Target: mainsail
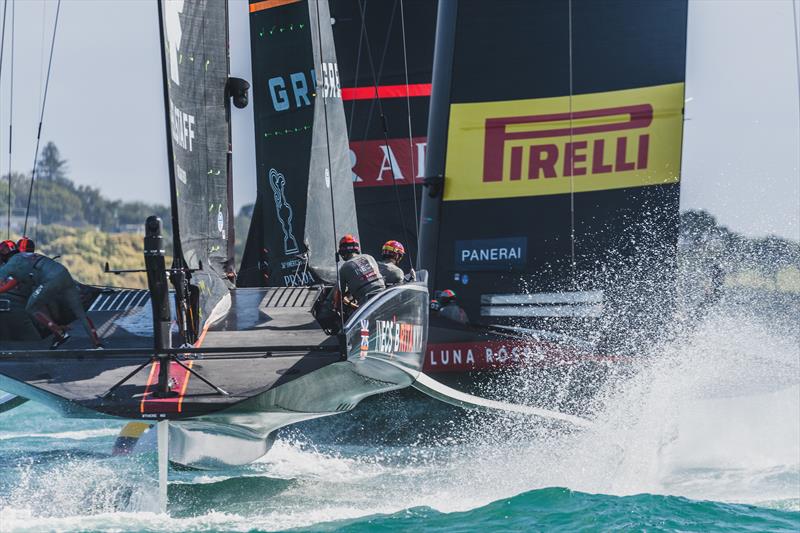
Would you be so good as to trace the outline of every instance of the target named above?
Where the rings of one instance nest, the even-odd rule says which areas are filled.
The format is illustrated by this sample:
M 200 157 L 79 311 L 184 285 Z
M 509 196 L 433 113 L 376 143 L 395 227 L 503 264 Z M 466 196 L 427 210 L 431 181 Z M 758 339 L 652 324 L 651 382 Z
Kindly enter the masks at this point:
M 538 319 L 598 317 L 612 294 L 635 282 L 669 285 L 674 278 L 677 233 L 685 70 L 687 1 L 663 2 L 570 0 L 546 1 L 509 0 L 488 3 L 441 0 L 439 8 L 426 178 L 443 177 L 442 187 L 433 184 L 423 196 L 420 264 L 433 272 L 435 289 L 454 288 L 473 322 L 517 324 Z
M 333 0 L 331 4 L 334 36 L 338 55 L 350 144 L 350 161 L 363 248 L 374 254 L 386 240 L 394 239 L 402 241 L 411 259 L 416 257 L 417 224 L 420 191 L 423 183 L 426 149 L 426 135 L 436 19 L 436 1 Z
M 227 3 L 208 0 L 187 1 L 179 0 L 163 0 L 159 3 L 165 70 L 165 80 L 170 132 L 169 144 L 173 214 L 173 246 L 176 264 L 192 270 L 190 282 L 199 298 L 199 326 L 216 317 L 223 308 L 218 305 L 229 300 L 226 276 L 233 268 L 232 246 L 234 229 L 230 224 L 232 212 L 229 172 L 229 147 L 230 141 L 229 110 L 225 91 L 229 67 L 227 40 Z
M 336 239 L 347 233 L 358 234 L 347 153 L 347 132 L 328 4 L 326 0 L 291 0 L 278 2 L 250 1 L 251 51 L 252 55 L 257 175 L 257 198 L 239 277 L 240 286 L 292 286 L 336 281 Z

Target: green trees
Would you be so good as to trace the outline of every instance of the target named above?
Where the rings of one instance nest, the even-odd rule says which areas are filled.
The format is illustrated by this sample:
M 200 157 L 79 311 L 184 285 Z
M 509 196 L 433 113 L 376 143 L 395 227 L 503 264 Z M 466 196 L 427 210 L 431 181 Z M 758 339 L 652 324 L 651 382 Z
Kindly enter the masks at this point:
M 54 143 L 51 141 L 46 144 L 42 150 L 36 165 L 36 171 L 37 177 L 43 181 L 60 182 L 67 181 L 68 164 L 66 160 L 61 158 L 59 151 Z
M 67 176 L 69 169 L 67 160 L 62 158 L 56 145 L 49 141 L 43 149 L 36 168 L 36 180 L 31 201 L 31 216 L 41 224 L 48 225 L 55 224 L 76 227 L 92 227 L 104 232 L 130 231 L 135 227 L 143 225 L 146 217 L 154 214 L 160 216 L 164 221 L 166 228 L 170 231 L 170 212 L 168 206 L 141 202 L 126 202 L 118 200 L 109 200 L 103 197 L 99 189 L 83 185 L 77 186 Z M 24 217 L 27 204 L 31 177 L 18 173 L 13 173 L 11 177 L 12 211 L 18 217 Z M 7 211 L 8 175 L 0 179 L 0 201 L 4 207 L 0 211 L 3 222 Z

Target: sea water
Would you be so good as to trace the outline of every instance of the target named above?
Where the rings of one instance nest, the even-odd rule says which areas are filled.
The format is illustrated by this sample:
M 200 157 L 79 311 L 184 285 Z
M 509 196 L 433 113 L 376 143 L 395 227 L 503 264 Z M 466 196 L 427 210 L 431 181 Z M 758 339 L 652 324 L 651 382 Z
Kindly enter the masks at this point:
M 312 531 L 432 530 L 437 531 L 507 530 L 800 531 L 800 333 L 796 318 L 800 304 L 794 296 L 778 305 L 769 295 L 730 296 L 685 332 L 643 354 L 620 379 L 610 378 L 593 399 L 592 428 L 570 432 L 518 417 L 494 417 L 434 405 L 417 394 L 391 394 L 362 404 L 356 412 L 284 430 L 268 455 L 250 466 L 218 472 L 170 471 L 168 516 L 157 514 L 156 457 L 148 452 L 113 458 L 109 452 L 122 423 L 65 419 L 32 402 L 0 416 L 0 531 L 269 531 L 295 528 Z M 524 386 L 507 391 L 511 397 L 527 394 Z M 432 431 L 425 420 L 445 420 Z

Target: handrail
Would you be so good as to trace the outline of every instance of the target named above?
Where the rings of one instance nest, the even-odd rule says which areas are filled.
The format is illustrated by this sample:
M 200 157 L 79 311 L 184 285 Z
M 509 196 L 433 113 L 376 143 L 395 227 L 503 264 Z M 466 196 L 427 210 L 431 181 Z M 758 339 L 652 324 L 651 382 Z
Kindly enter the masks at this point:
M 0 360 L 13 357 L 20 357 L 31 358 L 35 356 L 49 358 L 80 357 L 94 359 L 112 358 L 118 356 L 138 356 L 149 357 L 163 355 L 185 356 L 211 354 L 265 354 L 261 357 L 271 357 L 281 353 L 323 352 L 338 353 L 340 348 L 335 345 L 328 346 L 310 345 L 291 346 L 287 345 L 277 346 L 238 346 L 195 348 L 191 347 L 183 348 L 171 348 L 156 351 L 152 348 L 129 348 L 96 350 L 92 349 L 74 350 L 0 350 Z

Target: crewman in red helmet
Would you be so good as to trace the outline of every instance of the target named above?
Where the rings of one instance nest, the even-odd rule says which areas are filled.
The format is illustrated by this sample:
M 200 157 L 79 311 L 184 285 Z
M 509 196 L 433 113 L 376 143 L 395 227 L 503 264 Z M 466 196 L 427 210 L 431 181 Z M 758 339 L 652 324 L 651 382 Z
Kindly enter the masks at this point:
M 378 264 L 380 272 L 384 279 L 386 286 L 391 286 L 403 282 L 405 274 L 399 265 L 405 254 L 404 246 L 399 241 L 393 240 L 389 240 L 383 246 L 381 252 L 382 257 Z
M 456 301 L 456 293 L 448 288 L 439 294 L 438 301 L 440 305 L 439 314 L 444 318 L 463 324 L 467 324 L 469 321 L 468 317 L 465 311 L 460 307 Z
M 16 282 L 9 284 L 0 279 L 0 340 L 9 341 L 32 341 L 39 340 L 41 336 L 32 321 L 30 316 L 24 308 L 31 293 L 30 282 L 20 285 Z M 7 261 L 13 261 L 15 256 L 19 255 L 17 246 L 12 240 L 0 241 L 0 271 L 5 270 Z
M 356 304 L 362 304 L 383 290 L 386 286 L 377 261 L 370 255 L 361 253 L 360 245 L 353 235 L 347 234 L 340 239 L 339 246 L 339 255 L 345 262 L 339 267 L 340 287 L 341 294 L 349 295 L 354 299 Z
M 16 245 L 19 252 L 28 253 L 35 253 L 35 244 L 33 240 L 27 237 L 23 237 L 17 241 Z
M 21 285 L 29 284 L 32 288 L 25 309 L 35 320 L 52 332 L 54 339 L 51 349 L 55 349 L 71 337 L 51 316 L 48 305 L 56 305 L 69 312 L 81 322 L 95 348 L 101 347 L 97 334 L 82 305 L 78 289 L 68 270 L 64 266 L 50 258 L 36 253 L 20 253 L 16 250 L 0 269 L 0 294 L 7 292 Z M 23 246 L 33 245 L 33 241 L 29 242 L 23 242 Z
M 18 249 L 16 243 L 10 240 L 0 241 L 0 265 L 5 264 L 14 254 L 18 253 Z

